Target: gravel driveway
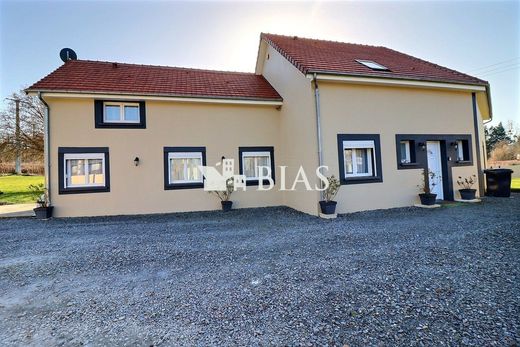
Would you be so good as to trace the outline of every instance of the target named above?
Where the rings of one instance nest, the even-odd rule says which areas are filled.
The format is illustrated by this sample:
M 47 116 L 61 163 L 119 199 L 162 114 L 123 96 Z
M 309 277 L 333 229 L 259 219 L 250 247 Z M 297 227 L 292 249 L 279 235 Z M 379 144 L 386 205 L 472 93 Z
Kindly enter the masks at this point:
M 520 194 L 509 198 L 489 198 L 479 205 L 452 205 L 433 210 L 408 208 L 350 214 L 331 221 L 311 217 L 286 208 L 274 208 L 239 210 L 228 213 L 217 212 L 125 217 L 66 219 L 45 221 L 14 219 L 0 221 L 0 345 L 226 345 L 344 345 L 353 346 L 432 345 L 518 346 L 520 342 Z

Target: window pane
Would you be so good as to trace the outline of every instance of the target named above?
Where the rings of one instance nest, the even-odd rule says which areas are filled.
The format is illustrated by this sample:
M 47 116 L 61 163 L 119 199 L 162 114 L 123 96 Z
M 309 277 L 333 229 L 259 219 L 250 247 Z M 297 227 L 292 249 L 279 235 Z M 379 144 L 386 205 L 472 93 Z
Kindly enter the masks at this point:
M 244 157 L 243 160 L 243 167 L 244 165 L 243 171 L 245 176 L 248 177 L 256 177 L 256 174 L 254 162 L 254 157 Z
M 269 158 L 268 156 L 260 156 L 262 157 L 257 157 L 257 177 L 261 177 L 260 176 L 261 173 L 263 177 L 268 176 L 268 171 L 267 167 L 270 167 Z M 264 167 L 262 172 L 260 172 L 260 166 L 262 166 Z
M 105 105 L 105 120 L 108 121 L 119 121 L 120 119 L 120 106 L 112 105 Z
M 200 158 L 171 158 L 170 161 L 170 169 L 171 173 L 170 176 L 170 182 L 181 181 L 202 181 L 202 174 L 198 168 L 198 166 L 202 166 L 202 162 Z
M 187 159 L 187 180 L 201 181 L 201 173 L 199 169 L 198 170 L 198 166 L 202 165 L 200 158 L 189 158 L 191 159 Z
M 457 160 L 461 161 L 465 160 L 464 155 L 464 150 L 463 141 L 457 141 Z
M 103 184 L 104 182 L 103 165 L 103 161 L 100 159 L 89 159 L 88 162 L 89 175 L 88 179 L 88 183 L 91 184 Z
M 352 154 L 352 150 L 350 149 L 345 149 L 345 173 L 348 174 L 352 174 L 353 172 Z
M 356 169 L 358 174 L 367 174 L 368 172 L 367 153 L 368 149 L 356 149 Z
M 137 106 L 125 106 L 124 109 L 124 119 L 127 121 L 139 121 L 139 107 Z
M 68 185 L 81 185 L 85 184 L 86 180 L 85 173 L 85 161 L 81 159 L 72 159 L 67 161 L 67 169 L 69 170 L 68 175 Z
M 170 160 L 171 170 L 170 168 L 171 173 L 171 177 L 170 178 L 171 182 L 182 180 L 184 180 L 184 170 L 186 159 L 178 158 L 174 158 Z
M 409 163 L 410 161 L 409 156 L 408 158 L 409 148 L 409 143 L 406 141 L 401 141 L 400 144 L 400 159 L 401 163 Z

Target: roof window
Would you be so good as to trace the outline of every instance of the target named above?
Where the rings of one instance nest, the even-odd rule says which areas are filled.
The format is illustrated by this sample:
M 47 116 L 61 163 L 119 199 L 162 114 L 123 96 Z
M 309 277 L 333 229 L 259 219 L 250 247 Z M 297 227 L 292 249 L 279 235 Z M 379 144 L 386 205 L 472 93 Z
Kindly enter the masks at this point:
M 356 63 L 357 62 L 373 70 L 389 71 L 390 70 L 386 67 L 373 61 L 369 60 L 362 60 L 356 59 Z

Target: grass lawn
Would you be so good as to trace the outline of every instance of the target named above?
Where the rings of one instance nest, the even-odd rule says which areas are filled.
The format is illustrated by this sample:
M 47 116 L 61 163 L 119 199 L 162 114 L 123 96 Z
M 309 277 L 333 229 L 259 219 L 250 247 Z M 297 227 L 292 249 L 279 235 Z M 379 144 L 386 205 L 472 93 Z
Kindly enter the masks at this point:
M 0 176 L 0 191 L 4 193 L 0 195 L 0 202 L 11 203 L 9 204 L 29 203 L 34 202 L 34 198 L 29 191 L 28 186 L 34 184 L 44 183 L 44 176 L 31 176 L 11 175 L 8 176 Z
M 520 178 L 512 178 L 511 188 L 516 189 L 520 189 Z

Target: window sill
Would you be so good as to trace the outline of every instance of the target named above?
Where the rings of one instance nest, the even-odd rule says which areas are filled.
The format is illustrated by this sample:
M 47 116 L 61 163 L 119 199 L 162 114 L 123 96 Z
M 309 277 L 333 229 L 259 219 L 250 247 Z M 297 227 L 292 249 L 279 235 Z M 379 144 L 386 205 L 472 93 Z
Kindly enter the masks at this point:
M 472 165 L 472 161 L 468 160 L 456 160 L 455 163 L 461 165 Z
M 400 166 L 405 167 L 411 167 L 419 165 L 417 162 L 410 162 L 408 163 L 399 163 Z
M 177 184 L 169 184 L 165 185 L 164 189 L 167 190 L 171 190 L 190 189 L 197 189 L 204 188 L 204 183 L 181 183 Z
M 60 189 L 59 192 L 60 195 L 65 194 L 76 194 L 95 193 L 106 192 L 110 192 L 110 187 L 102 186 L 104 187 L 84 187 L 68 188 Z
M 257 180 L 246 180 L 246 186 L 257 186 L 261 185 L 258 183 L 261 181 Z M 269 186 L 269 180 L 265 180 L 265 178 L 262 182 L 263 186 Z M 273 181 L 274 183 L 274 180 Z
M 345 178 L 341 179 L 341 183 L 342 185 L 359 184 L 372 183 L 376 183 L 383 182 L 382 178 L 380 177 L 361 177 L 357 178 L 349 177 L 350 178 Z
M 137 122 L 107 122 L 97 123 L 96 121 L 95 128 L 104 128 L 125 129 L 146 129 L 146 124 L 143 122 L 135 123 Z

